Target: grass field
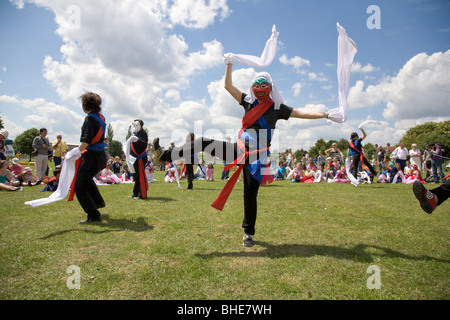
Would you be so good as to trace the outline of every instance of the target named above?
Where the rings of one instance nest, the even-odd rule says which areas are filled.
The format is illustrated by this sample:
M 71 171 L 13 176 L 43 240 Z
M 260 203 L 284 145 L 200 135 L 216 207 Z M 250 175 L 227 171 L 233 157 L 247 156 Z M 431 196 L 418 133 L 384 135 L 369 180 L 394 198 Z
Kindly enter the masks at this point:
M 156 172 L 157 181 L 149 185 L 149 200 L 130 200 L 132 184 L 100 186 L 107 207 L 101 209 L 103 222 L 91 224 L 78 224 L 86 216 L 77 201 L 63 201 L 35 208 L 25 206 L 23 202 L 50 195 L 39 191 L 40 187 L 26 187 L 20 192 L 1 192 L 0 243 L 0 300 L 31 299 L 98 299 L 219 300 L 368 299 L 450 299 L 450 293 L 450 232 L 450 202 L 446 202 L 429 215 L 423 212 L 413 194 L 411 185 L 372 184 L 355 187 L 349 184 L 299 184 L 281 180 L 259 189 L 257 230 L 254 248 L 242 247 L 243 183 L 238 181 L 222 213 L 209 206 L 225 183 L 219 180 L 221 167 L 216 165 L 216 182 L 196 181 L 193 190 L 180 191 L 176 184 L 163 183 L 163 172 Z M 67 282 L 73 274 L 67 272 L 70 265 L 79 267 L 80 289 L 69 289 Z M 369 290 L 368 281 L 375 273 L 367 272 L 370 266 L 378 266 L 381 288 Z M 186 189 L 186 180 L 181 184 Z

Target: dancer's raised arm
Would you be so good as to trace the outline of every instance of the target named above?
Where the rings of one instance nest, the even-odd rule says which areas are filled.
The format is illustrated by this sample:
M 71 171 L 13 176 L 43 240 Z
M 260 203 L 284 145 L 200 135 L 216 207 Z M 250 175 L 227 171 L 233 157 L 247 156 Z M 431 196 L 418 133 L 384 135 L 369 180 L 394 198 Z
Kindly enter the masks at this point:
M 225 89 L 240 103 L 241 103 L 242 96 L 242 92 L 237 88 L 233 85 L 232 78 L 232 66 L 234 66 L 230 63 L 228 63 L 226 69 L 224 84 Z

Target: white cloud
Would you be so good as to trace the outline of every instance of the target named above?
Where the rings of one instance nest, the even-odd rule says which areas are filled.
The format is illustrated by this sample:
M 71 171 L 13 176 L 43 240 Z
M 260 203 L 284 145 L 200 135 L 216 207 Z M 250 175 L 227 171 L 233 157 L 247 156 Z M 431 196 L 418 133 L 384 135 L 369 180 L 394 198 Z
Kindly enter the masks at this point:
M 285 64 L 283 65 L 291 66 L 295 69 L 297 73 L 302 73 L 306 72 L 301 69 L 304 65 L 310 67 L 310 61 L 301 57 L 297 56 L 290 58 L 285 54 L 283 54 L 279 59 L 280 63 Z
M 230 15 L 231 11 L 228 6 L 226 0 L 211 0 L 207 1 L 203 0 L 185 0 L 181 1 L 174 1 L 174 4 L 171 6 L 168 14 L 172 23 L 181 25 L 188 28 L 192 28 L 196 29 L 200 28 L 204 28 L 213 23 L 216 16 L 219 16 L 220 20 L 227 18 Z
M 314 81 L 325 82 L 329 80 L 323 75 L 325 74 L 321 73 L 318 74 L 314 72 L 309 72 L 308 75 L 309 80 Z
M 298 97 L 301 93 L 302 88 L 302 84 L 299 82 L 295 83 L 292 87 L 293 92 L 294 96 L 294 97 Z
M 41 98 L 32 99 L 22 99 L 10 96 L 2 95 L 0 98 L 0 102 L 10 105 L 10 107 L 21 109 L 22 119 L 20 126 L 8 120 L 8 117 L 2 115 L 2 119 L 5 120 L 5 127 L 10 132 L 10 136 L 16 136 L 25 130 L 22 125 L 26 128 L 39 128 L 43 127 L 47 128 L 50 134 L 54 134 L 55 138 L 58 133 L 64 135 L 66 142 L 78 142 L 80 135 L 80 129 L 84 119 L 81 108 L 79 109 L 80 113 L 75 112 L 64 106 L 58 105 Z M 51 135 L 49 138 L 52 139 Z
M 123 142 L 129 125 L 133 119 L 140 118 L 153 127 L 157 135 L 168 134 L 163 129 L 163 124 L 175 128 L 190 128 L 192 116 L 201 109 L 204 115 L 206 107 L 206 101 L 182 101 L 181 92 L 190 87 L 190 79 L 203 71 L 223 64 L 223 46 L 219 41 L 212 39 L 203 43 L 202 49 L 195 51 L 190 50 L 188 44 L 182 35 L 174 33 L 173 28 L 176 25 L 194 29 L 205 28 L 217 20 L 224 20 L 231 13 L 226 0 L 195 1 L 191 0 L 181 1 L 153 0 L 91 2 L 76 0 L 37 0 L 17 1 L 13 2 L 19 8 L 23 8 L 25 3 L 33 3 L 54 12 L 57 26 L 56 33 L 60 36 L 63 43 L 60 50 L 62 54 L 61 60 L 51 56 L 45 57 L 43 64 L 43 77 L 52 85 L 64 104 L 68 106 L 57 110 L 62 114 L 71 115 L 80 105 L 79 97 L 85 92 L 92 91 L 101 95 L 103 99 L 103 110 L 108 114 L 107 122 L 112 124 L 117 139 Z M 30 111 L 25 120 L 51 123 L 52 118 L 47 109 L 40 107 L 40 113 Z M 18 98 L 2 96 L 3 102 L 14 103 L 14 99 L 25 101 Z
M 367 65 L 363 66 L 359 62 L 355 62 L 352 64 L 351 71 L 353 73 L 369 73 L 377 71 L 380 69 L 373 66 L 369 63 Z
M 386 107 L 383 112 L 383 116 L 388 120 L 431 118 L 442 118 L 446 119 L 450 118 L 450 92 L 448 89 L 450 86 L 450 79 L 448 75 L 450 72 L 450 50 L 446 52 L 439 52 L 435 53 L 430 56 L 425 53 L 421 53 L 413 57 L 401 68 L 396 76 L 385 79 L 377 85 L 370 85 L 364 91 L 364 81 L 357 81 L 355 86 L 350 89 L 348 99 L 349 108 L 352 109 L 373 106 L 381 103 L 385 103 Z

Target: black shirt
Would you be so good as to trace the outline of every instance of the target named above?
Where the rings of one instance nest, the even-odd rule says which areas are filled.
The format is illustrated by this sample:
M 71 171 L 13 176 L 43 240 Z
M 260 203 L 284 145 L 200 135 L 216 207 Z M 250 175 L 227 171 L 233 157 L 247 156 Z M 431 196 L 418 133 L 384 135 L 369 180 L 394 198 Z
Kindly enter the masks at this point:
M 262 115 L 271 129 L 275 129 L 276 123 L 279 119 L 288 120 L 293 110 L 291 107 L 281 104 L 279 109 L 275 111 L 274 104 Z M 246 94 L 243 92 L 241 102 L 240 104 L 244 107 L 245 113 L 249 112 L 253 107 L 253 105 L 245 101 Z M 270 147 L 270 141 L 264 141 L 265 134 L 263 135 L 259 135 L 258 140 L 259 146 L 258 148 Z M 255 121 L 252 125 L 247 128 L 247 131 L 256 131 L 258 134 L 262 128 L 259 121 Z M 249 142 L 245 141 L 247 147 L 249 150 Z
M 92 141 L 93 139 L 97 134 L 101 127 L 100 123 L 93 117 L 91 116 L 87 116 L 82 126 L 81 131 L 81 135 L 80 142 L 84 142 L 90 144 L 88 145 L 92 145 Z M 105 132 L 103 132 L 101 139 L 95 143 L 102 142 L 103 142 L 105 138 Z
M 131 149 L 130 154 L 135 157 L 139 156 L 140 155 L 145 151 L 147 150 L 148 144 L 148 137 L 146 131 L 142 129 L 138 132 L 136 134 L 139 140 L 136 142 L 132 142 L 133 147 L 136 152 L 137 153 L 133 152 L 133 149 Z
M 276 123 L 279 119 L 288 120 L 293 110 L 294 109 L 281 103 L 279 110 L 275 110 L 274 103 L 263 115 L 266 121 L 271 129 L 275 129 Z M 252 104 L 245 101 L 246 94 L 243 92 L 241 102 L 240 104 L 244 107 L 245 113 L 249 112 L 253 108 Z M 262 128 L 261 127 L 258 121 L 254 121 L 256 122 L 248 128 L 258 130 Z

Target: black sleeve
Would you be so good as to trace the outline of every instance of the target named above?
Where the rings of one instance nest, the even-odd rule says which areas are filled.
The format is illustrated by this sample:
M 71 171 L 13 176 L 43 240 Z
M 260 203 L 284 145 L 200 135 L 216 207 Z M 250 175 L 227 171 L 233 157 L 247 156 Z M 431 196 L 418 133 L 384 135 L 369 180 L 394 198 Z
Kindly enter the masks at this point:
M 285 105 L 283 104 L 280 105 L 279 114 L 279 119 L 289 120 L 291 114 L 293 110 L 293 108 Z

